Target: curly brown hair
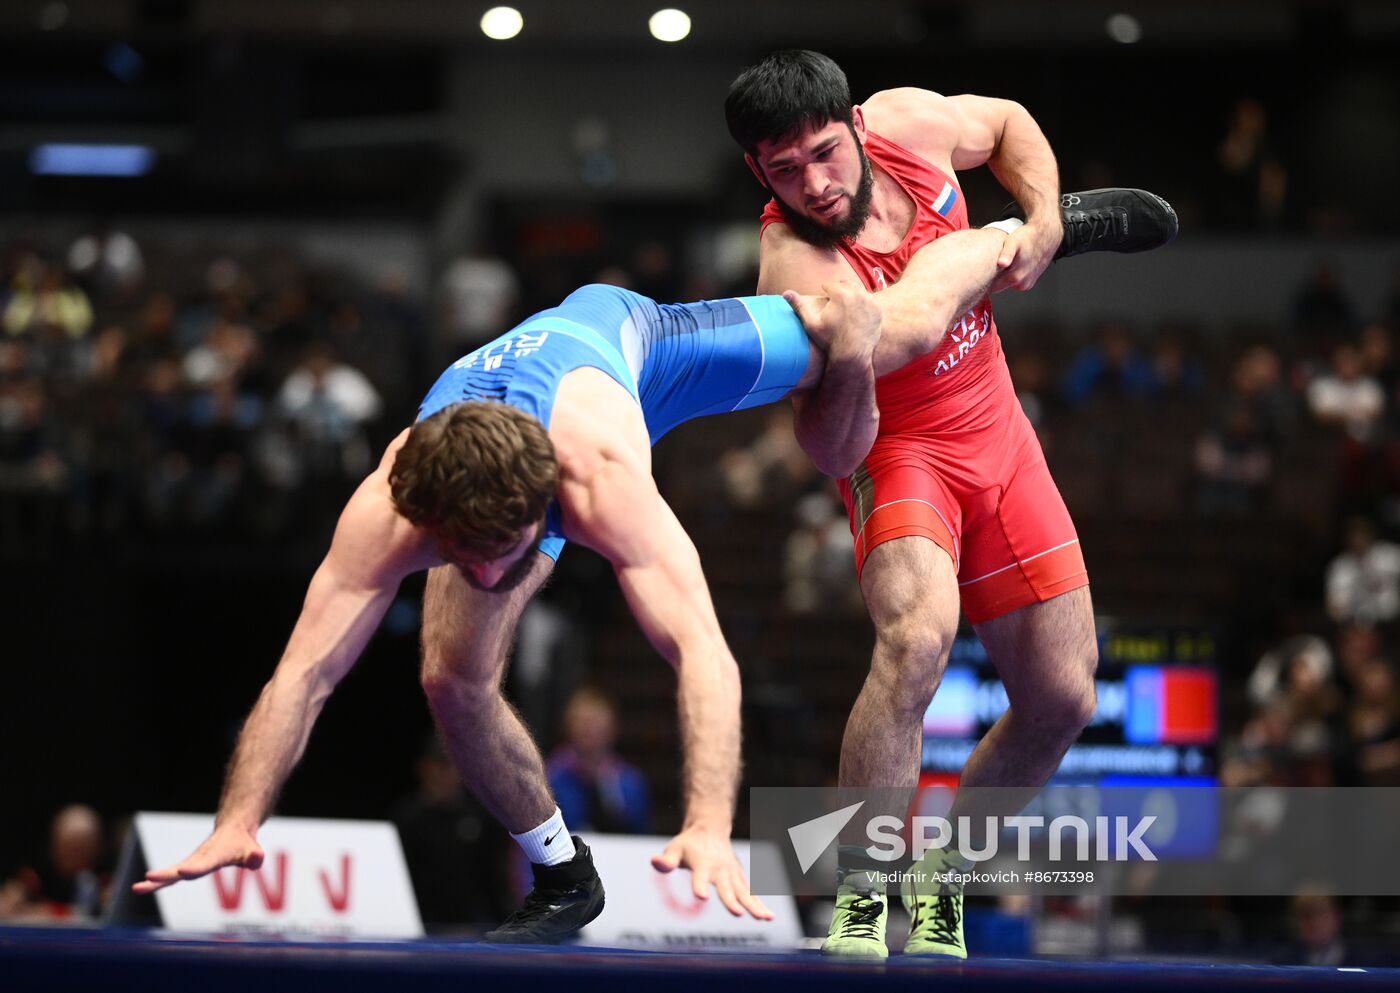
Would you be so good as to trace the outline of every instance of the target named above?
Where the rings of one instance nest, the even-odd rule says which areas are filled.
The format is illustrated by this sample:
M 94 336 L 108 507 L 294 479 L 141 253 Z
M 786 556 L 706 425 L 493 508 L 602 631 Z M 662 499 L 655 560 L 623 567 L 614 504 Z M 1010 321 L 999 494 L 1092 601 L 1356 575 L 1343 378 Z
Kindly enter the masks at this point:
M 437 537 L 491 558 L 519 541 L 525 529 L 542 519 L 558 485 L 558 467 L 554 447 L 539 419 L 501 402 L 473 401 L 454 404 L 416 423 L 396 456 L 390 475 L 391 496 L 397 511 L 414 524 L 432 531 Z

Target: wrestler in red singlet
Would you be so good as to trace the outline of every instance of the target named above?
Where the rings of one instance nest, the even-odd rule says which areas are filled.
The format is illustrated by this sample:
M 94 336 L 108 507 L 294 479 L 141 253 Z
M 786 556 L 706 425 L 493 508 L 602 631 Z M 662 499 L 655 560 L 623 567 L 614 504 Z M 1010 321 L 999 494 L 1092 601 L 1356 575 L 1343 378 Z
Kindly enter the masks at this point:
M 1089 583 L 1075 529 L 1047 467 L 1037 439 L 1016 398 L 987 298 L 974 307 L 932 353 L 878 379 L 879 435 L 864 463 L 840 485 L 850 518 L 858 571 L 875 545 L 898 537 L 922 534 L 950 553 L 957 572 L 963 609 L 971 623 L 979 623 Z M 844 240 L 838 248 L 868 289 L 876 292 L 898 279 L 913 253 L 941 235 L 968 227 L 966 204 L 954 178 L 918 156 L 870 131 L 864 147 L 869 159 L 896 179 L 917 206 L 914 220 L 898 249 L 884 254 Z M 762 227 L 784 220 L 778 204 L 770 201 L 762 215 Z

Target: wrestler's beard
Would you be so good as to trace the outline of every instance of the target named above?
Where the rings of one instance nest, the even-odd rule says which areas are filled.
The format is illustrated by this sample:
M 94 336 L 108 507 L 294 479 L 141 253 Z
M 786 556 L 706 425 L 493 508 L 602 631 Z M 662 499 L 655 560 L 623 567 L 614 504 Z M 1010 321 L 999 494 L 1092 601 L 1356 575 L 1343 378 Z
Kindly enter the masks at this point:
M 862 166 L 861 176 L 856 193 L 852 196 L 850 210 L 844 219 L 832 225 L 822 224 L 794 209 L 775 194 L 774 198 L 791 230 L 803 241 L 824 249 L 834 249 L 847 240 L 854 241 L 867 222 L 871 209 L 873 190 L 873 173 L 869 159 L 861 146 L 857 144 Z

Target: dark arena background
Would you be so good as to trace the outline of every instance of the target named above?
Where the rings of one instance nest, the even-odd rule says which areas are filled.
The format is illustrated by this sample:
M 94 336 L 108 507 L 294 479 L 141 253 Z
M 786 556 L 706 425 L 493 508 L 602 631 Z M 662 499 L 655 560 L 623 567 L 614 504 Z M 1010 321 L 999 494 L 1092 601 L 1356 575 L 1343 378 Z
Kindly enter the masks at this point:
M 459 786 L 436 741 L 417 673 L 423 576 L 409 578 L 359 663 L 329 702 L 277 807 L 279 817 L 391 822 L 402 844 L 425 937 L 182 925 L 128 899 L 138 812 L 213 813 L 236 732 L 278 659 L 341 507 L 445 365 L 587 282 L 615 283 L 667 302 L 754 293 L 763 194 L 724 127 L 723 97 L 737 72 L 774 48 L 814 47 L 842 63 L 856 99 L 895 85 L 1006 97 L 1028 108 L 1056 151 L 1063 190 L 1143 186 L 1172 202 L 1182 233 L 1165 251 L 1066 260 L 1030 290 L 993 299 L 1012 378 L 1083 541 L 1100 635 L 1099 711 L 1059 771 L 1059 783 L 1378 788 L 1400 786 L 1400 196 L 1400 6 L 1383 0 L 1056 0 L 711 0 L 688 8 L 688 35 L 664 42 L 647 30 L 660 2 L 518 0 L 524 27 L 500 41 L 486 3 L 446 0 L 2 0 L 0 20 L 0 985 L 5 989 L 444 988 L 483 978 L 520 987 L 916 984 L 951 989 L 1377 988 L 1399 984 L 1400 896 L 1306 889 L 1263 896 L 968 895 L 968 962 L 834 963 L 817 955 L 832 901 L 790 897 L 794 934 L 776 954 L 687 941 L 684 929 L 561 949 L 500 948 L 475 941 L 520 901 L 527 868 L 514 843 Z M 833 785 L 843 730 L 873 648 L 839 495 L 796 447 L 786 404 L 685 424 L 655 448 L 654 477 L 696 545 L 744 684 L 744 773 L 734 837 L 748 837 L 747 787 Z M 606 561 L 573 546 L 522 623 L 506 688 L 556 771 L 595 748 L 635 786 L 582 834 L 669 836 L 682 826 L 675 676 L 637 631 Z M 966 625 L 924 726 L 924 784 L 953 786 L 968 751 L 1006 706 L 995 673 Z M 997 219 L 1009 198 L 986 168 L 960 174 L 974 226 Z M 609 911 L 657 897 L 643 874 L 608 883 Z M 1232 843 L 1224 823 L 1195 824 L 1181 859 Z

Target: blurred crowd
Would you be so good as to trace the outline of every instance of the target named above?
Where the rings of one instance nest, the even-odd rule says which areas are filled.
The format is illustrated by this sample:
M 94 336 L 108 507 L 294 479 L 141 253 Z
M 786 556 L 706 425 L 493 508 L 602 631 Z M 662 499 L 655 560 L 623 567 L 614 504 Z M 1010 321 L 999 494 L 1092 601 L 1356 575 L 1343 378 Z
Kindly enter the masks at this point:
M 423 309 L 409 296 L 403 276 L 388 268 L 374 281 L 310 264 L 285 249 L 243 254 L 141 247 L 129 234 L 100 228 L 64 248 L 22 238 L 0 249 L 0 547 L 45 547 L 67 536 L 90 540 L 202 535 L 275 540 L 313 529 L 372 463 L 386 417 L 410 418 L 422 381 L 427 332 Z

